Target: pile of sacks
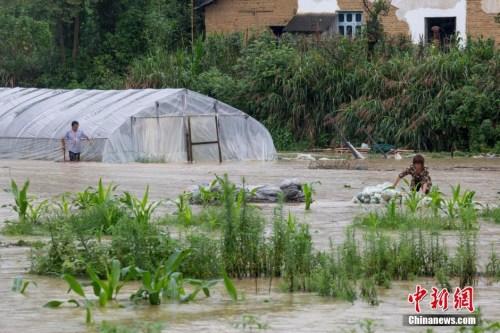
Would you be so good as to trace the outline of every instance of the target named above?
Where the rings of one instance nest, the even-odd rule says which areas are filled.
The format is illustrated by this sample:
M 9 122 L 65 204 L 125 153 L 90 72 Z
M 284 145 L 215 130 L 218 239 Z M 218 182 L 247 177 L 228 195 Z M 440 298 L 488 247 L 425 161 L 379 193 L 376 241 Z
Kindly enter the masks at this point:
M 295 179 L 285 179 L 279 186 L 269 185 L 257 185 L 255 186 L 236 184 L 236 193 L 240 192 L 243 188 L 245 190 L 249 202 L 277 202 L 280 195 L 282 194 L 285 202 L 304 202 L 304 195 L 301 184 L 298 179 L 294 178 Z M 202 184 L 202 185 L 190 187 L 187 192 L 190 196 L 191 203 L 196 204 L 202 204 L 200 188 L 213 192 L 220 193 L 222 189 L 219 184 Z
M 385 183 L 373 186 L 367 186 L 359 193 L 352 199 L 356 203 L 369 204 L 373 204 L 386 203 L 393 199 L 402 196 L 399 190 L 393 188 L 391 183 Z

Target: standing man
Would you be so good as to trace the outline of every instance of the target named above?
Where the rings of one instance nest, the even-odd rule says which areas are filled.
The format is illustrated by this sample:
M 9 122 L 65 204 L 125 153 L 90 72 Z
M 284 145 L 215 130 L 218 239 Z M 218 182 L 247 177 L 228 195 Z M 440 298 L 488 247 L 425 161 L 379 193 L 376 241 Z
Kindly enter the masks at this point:
M 62 139 L 64 155 L 66 150 L 68 150 L 69 154 L 70 161 L 80 161 L 80 156 L 82 147 L 81 142 L 83 140 L 91 140 L 83 131 L 79 130 L 79 125 L 78 121 L 73 121 L 71 124 L 71 128 Z

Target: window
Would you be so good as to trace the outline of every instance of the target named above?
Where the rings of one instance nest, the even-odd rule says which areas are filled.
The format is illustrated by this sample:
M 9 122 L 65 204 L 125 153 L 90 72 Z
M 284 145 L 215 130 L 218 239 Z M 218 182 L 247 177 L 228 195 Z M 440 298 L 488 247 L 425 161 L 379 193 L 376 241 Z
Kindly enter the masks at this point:
M 338 33 L 343 36 L 346 36 L 350 38 L 360 33 L 362 28 L 363 23 L 362 18 L 362 12 L 339 12 L 337 17 L 338 27 Z

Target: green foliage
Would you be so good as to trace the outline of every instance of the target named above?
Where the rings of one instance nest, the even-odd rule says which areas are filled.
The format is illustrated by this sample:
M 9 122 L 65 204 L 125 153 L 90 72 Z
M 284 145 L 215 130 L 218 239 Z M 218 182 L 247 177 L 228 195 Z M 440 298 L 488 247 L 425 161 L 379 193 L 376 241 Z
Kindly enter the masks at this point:
M 34 273 L 47 274 L 59 274 L 63 273 L 74 274 L 81 274 L 85 273 L 87 265 L 95 267 L 101 267 L 98 271 L 103 272 L 102 262 L 105 262 L 109 255 L 109 246 L 95 239 L 97 228 L 91 219 L 85 214 L 81 214 L 74 218 L 63 218 L 50 221 L 47 225 L 50 237 L 48 244 L 40 244 L 32 248 L 31 259 L 31 269 Z
M 492 246 L 491 253 L 489 257 L 489 260 L 486 266 L 486 276 L 490 277 L 496 280 L 500 280 L 500 260 L 499 256 L 495 251 L 493 245 Z
M 410 191 L 407 195 L 403 197 L 403 207 L 400 207 L 395 199 L 386 204 L 386 211 L 373 211 L 357 217 L 355 221 L 356 224 L 375 229 L 393 229 L 424 228 L 434 230 L 438 230 L 442 229 L 447 230 L 478 229 L 477 212 L 477 205 L 473 200 L 475 193 L 467 190 L 462 193 L 459 185 L 452 187 L 452 196 L 447 200 L 437 186 L 433 187 L 428 195 L 424 196 L 416 191 Z
M 18 214 L 19 222 L 22 223 L 27 222 L 27 218 L 28 212 L 30 205 L 30 200 L 28 196 L 28 191 L 30 183 L 28 179 L 20 190 L 16 182 L 12 178 L 11 183 L 11 188 L 10 190 L 14 198 L 14 205 L 11 205 L 12 209 Z
M 181 266 L 181 271 L 187 276 L 205 279 L 220 277 L 220 273 L 223 267 L 223 262 L 220 261 L 221 253 L 220 240 L 200 232 L 195 231 L 188 234 L 185 241 L 186 247 L 190 249 L 190 254 L 183 262 Z
M 227 274 L 228 273 L 223 272 L 223 279 L 226 290 L 233 301 L 237 301 L 238 299 L 238 294 L 236 289 L 232 281 Z
M 497 224 L 500 224 L 500 207 L 492 208 L 488 206 L 481 214 L 482 217 L 488 220 L 490 220 Z
M 160 54 L 148 62 L 154 64 L 166 62 L 163 68 L 149 69 L 138 60 L 129 77 L 129 85 L 140 87 L 163 87 L 183 85 L 213 96 L 240 107 L 267 124 L 279 149 L 291 149 L 297 142 L 308 141 L 310 145 L 328 145 L 332 139 L 325 116 L 333 116 L 348 136 L 361 142 L 365 138 L 358 130 L 358 122 L 370 124 L 372 136 L 381 137 L 384 141 L 421 148 L 448 149 L 452 141 L 444 126 L 460 129 L 461 135 L 456 134 L 452 139 L 468 149 L 471 140 L 479 140 L 484 145 L 491 146 L 498 142 L 498 132 L 480 137 L 466 131 L 459 115 L 453 124 L 446 123 L 447 119 L 437 116 L 444 111 L 455 114 L 473 114 L 476 132 L 483 133 L 488 127 L 482 119 L 488 119 L 493 122 L 496 116 L 491 105 L 481 112 L 472 111 L 483 108 L 482 101 L 488 100 L 495 104 L 494 90 L 491 82 L 495 81 L 486 67 L 473 68 L 477 61 L 486 61 L 496 57 L 493 45 L 488 43 L 473 42 L 466 53 L 458 48 L 447 54 L 426 54 L 423 65 L 417 48 L 405 43 L 390 55 L 380 54 L 371 61 L 366 61 L 364 40 L 352 41 L 328 39 L 319 44 L 304 39 L 285 36 L 278 44 L 274 38 L 264 34 L 250 41 L 245 48 L 238 42 L 239 50 L 235 56 L 226 58 L 234 67 L 220 64 L 221 60 L 215 61 L 209 54 L 212 48 L 229 48 L 227 39 L 208 39 L 202 46 L 206 61 L 203 65 L 206 70 L 196 77 L 191 69 L 193 60 L 189 53 L 180 51 L 174 54 Z M 452 96 L 457 99 L 467 98 L 470 103 L 470 110 L 462 111 L 459 102 L 448 105 L 429 93 L 440 88 L 432 82 L 449 79 L 438 77 L 452 71 L 459 81 L 455 80 L 453 86 L 441 85 L 444 94 L 462 89 L 473 89 L 474 79 L 482 82 L 488 89 L 481 92 L 481 108 L 472 92 L 465 97 L 461 91 Z M 465 69 L 478 73 L 473 79 L 465 76 Z M 437 113 L 424 118 L 426 107 Z M 392 47 L 392 41 L 388 40 L 381 53 Z M 448 71 L 445 62 L 458 64 Z M 438 129 L 433 135 L 426 128 Z M 479 57 L 483 53 L 488 54 L 485 60 Z M 391 113 L 395 107 L 401 113 Z M 384 82 L 384 90 L 380 86 L 380 82 Z M 418 80 L 407 80 L 413 76 Z M 303 92 L 302 86 L 309 87 Z M 158 78 L 152 81 L 151 76 Z
M 173 253 L 177 243 L 172 239 L 167 231 L 163 230 L 157 225 L 153 223 L 141 223 L 134 219 L 122 219 L 112 230 L 111 250 L 112 256 L 120 260 L 124 266 L 136 266 L 148 270 L 153 270 L 161 263 L 162 259 L 168 257 Z
M 72 204 L 75 207 L 85 214 L 91 211 L 93 216 L 91 219 L 101 232 L 105 234 L 109 234 L 112 227 L 123 217 L 123 211 L 120 205 L 120 201 L 115 194 L 117 186 L 112 184 L 104 185 L 101 178 L 99 179 L 97 188 L 89 187 L 83 191 L 76 194 Z M 66 203 L 62 202 L 63 208 L 65 208 Z M 74 215 L 77 219 L 78 213 Z
M 99 333 L 161 333 L 163 326 L 161 323 L 151 323 L 135 322 L 131 324 L 130 323 L 124 324 L 108 322 L 109 321 L 102 321 L 99 326 Z
M 267 330 L 270 326 L 266 323 L 261 321 L 258 317 L 251 315 L 243 315 L 239 320 L 233 324 L 234 327 L 243 331 L 249 331 L 251 332 L 255 330 Z
M 96 273 L 94 269 L 90 266 L 87 267 L 87 274 L 91 281 L 95 296 L 98 296 L 100 306 L 106 306 L 107 302 L 113 300 L 118 294 L 123 285 L 121 281 L 122 275 L 122 271 L 120 261 L 113 259 L 109 268 L 107 264 L 105 267 L 106 280 L 101 280 Z
M 375 305 L 379 305 L 378 294 L 376 287 L 375 281 L 372 277 L 367 279 L 363 279 L 361 283 L 361 285 L 360 296 L 369 304 L 375 306 Z
M 64 274 L 62 277 L 68 284 L 69 289 L 68 294 L 71 290 L 79 296 L 83 298 L 83 304 L 85 311 L 85 321 L 87 325 L 92 324 L 93 322 L 93 314 L 92 310 L 93 306 L 93 302 L 87 298 L 82 285 L 75 277 L 69 274 Z M 60 307 L 65 303 L 69 303 L 74 305 L 79 308 L 81 304 L 78 300 L 74 299 L 70 299 L 66 301 L 52 300 L 46 303 L 44 307 L 55 309 Z
M 460 238 L 456 256 L 453 263 L 453 271 L 459 278 L 459 282 L 461 289 L 465 286 L 470 286 L 474 285 L 477 280 L 477 262 L 476 239 L 476 234 L 466 230 L 465 230 L 460 233 Z
M 132 300 L 137 301 L 141 299 L 147 299 L 151 305 L 160 305 L 163 299 L 169 299 L 181 302 L 188 302 L 194 300 L 201 290 L 207 298 L 210 296 L 210 288 L 217 284 L 219 280 L 184 279 L 178 269 L 189 254 L 189 250 L 184 250 L 173 253 L 164 264 L 161 264 L 154 272 L 146 271 L 136 268 L 135 269 L 138 274 L 142 279 L 142 286 L 131 297 Z M 224 279 L 225 285 L 231 297 L 236 294 L 236 290 L 230 280 L 224 274 Z M 187 283 L 191 285 L 195 289 L 188 293 L 183 286 Z
M 319 253 L 314 260 L 314 265 L 308 283 L 307 290 L 317 292 L 321 295 L 335 297 L 353 302 L 359 296 L 370 304 L 374 305 L 378 304 L 377 286 L 389 287 L 392 280 L 408 280 L 418 277 L 429 277 L 436 276 L 441 285 L 448 286 L 450 277 L 459 277 L 462 283 L 472 283 L 477 276 L 476 267 L 476 255 L 471 238 L 462 240 L 462 244 L 454 257 L 450 257 L 438 234 L 424 234 L 423 230 L 399 231 L 397 237 L 390 237 L 379 232 L 369 231 L 365 232 L 362 245 L 356 240 L 354 229 L 349 229 L 343 243 L 337 246 L 332 245 L 329 251 Z M 474 237 L 470 232 L 466 232 L 467 237 Z
M 176 199 L 175 203 L 177 207 L 177 217 L 180 222 L 181 225 L 188 226 L 192 224 L 193 216 L 192 210 L 190 205 L 189 202 L 189 197 L 186 193 L 182 193 L 184 194 L 179 195 L 177 201 Z
M 315 194 L 314 183 L 306 183 L 302 185 L 302 189 L 304 194 L 305 204 L 305 209 L 306 211 L 309 210 L 311 205 L 313 201 L 313 194 Z
M 140 200 L 128 192 L 125 192 L 121 200 L 129 209 L 132 213 L 135 220 L 139 223 L 149 223 L 155 210 L 159 206 L 160 202 L 149 202 L 149 185 L 145 191 L 142 200 Z
M 30 85 L 43 71 L 47 69 L 53 45 L 53 38 L 50 23 L 45 20 L 34 17 L 23 11 L 19 11 L 4 9 L 0 4 L 0 39 L 2 42 L 2 47 L 0 51 L 0 86 L 7 86 Z
M 261 254 L 263 250 L 263 235 L 264 221 L 261 215 L 259 214 L 247 204 L 245 187 L 237 191 L 235 184 L 231 183 L 226 173 L 223 178 L 218 177 L 218 181 L 221 188 L 221 200 L 223 211 L 222 234 L 222 258 L 224 262 L 224 267 L 228 274 L 239 278 L 248 277 L 258 277 L 261 266 Z

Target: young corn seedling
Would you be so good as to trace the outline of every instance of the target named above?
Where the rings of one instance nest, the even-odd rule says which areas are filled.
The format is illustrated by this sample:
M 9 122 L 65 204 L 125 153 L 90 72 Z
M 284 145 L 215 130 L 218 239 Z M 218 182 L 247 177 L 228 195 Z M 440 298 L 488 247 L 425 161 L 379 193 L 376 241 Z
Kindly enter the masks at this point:
M 217 201 L 218 201 L 218 196 L 219 196 L 217 191 L 214 191 L 215 186 L 219 180 L 215 179 L 207 186 L 199 186 L 199 199 L 204 208 L 211 204 Z
M 177 215 L 183 224 L 183 225 L 188 226 L 192 224 L 193 216 L 192 210 L 190 205 L 189 202 L 189 195 L 185 193 L 184 193 L 180 195 L 179 195 L 178 199 L 175 202 L 175 203 L 177 207 Z
M 95 272 L 93 268 L 90 266 L 87 267 L 87 273 L 92 282 L 92 285 L 95 296 L 97 296 L 99 300 L 99 305 L 103 307 L 107 305 L 108 302 L 115 299 L 124 284 L 121 282 L 122 272 L 121 265 L 118 260 L 115 259 L 111 261 L 111 267 L 106 266 L 105 270 L 106 272 L 106 280 L 101 280 Z
M 161 202 L 160 201 L 154 202 L 149 202 L 149 186 L 147 186 L 144 194 L 142 199 L 139 199 L 130 193 L 125 191 L 123 198 L 121 200 L 130 210 L 136 220 L 140 223 L 148 223 L 151 219 L 154 212 L 157 209 Z
M 406 197 L 404 201 L 404 204 L 410 213 L 415 214 L 417 211 L 420 205 L 420 203 L 422 199 L 422 195 L 418 192 L 414 190 L 411 190 Z
M 25 183 L 20 190 L 16 182 L 12 178 L 10 191 L 14 197 L 14 205 L 6 205 L 11 207 L 18 215 L 19 222 L 22 223 L 27 222 L 28 211 L 30 206 L 30 200 L 28 196 L 28 191 L 30 183 L 29 179 Z
M 37 283 L 36 282 L 31 280 L 27 280 L 22 277 L 16 277 L 13 282 L 13 284 L 11 290 L 18 293 L 24 294 L 28 286 L 31 284 L 37 287 Z
M 180 300 L 185 294 L 182 284 L 182 275 L 177 270 L 189 253 L 189 252 L 185 250 L 172 254 L 169 258 L 166 263 L 161 265 L 153 272 L 136 269 L 138 274 L 142 277 L 142 285 L 137 292 L 130 297 L 134 301 L 141 299 L 147 299 L 151 305 L 160 305 L 162 301 L 162 298 L 174 298 Z
M 305 183 L 302 185 L 302 189 L 304 194 L 305 204 L 305 211 L 310 210 L 310 207 L 314 200 L 312 196 L 316 193 L 314 188 L 314 184 L 320 184 L 320 182 L 313 182 L 311 183 Z
M 76 278 L 69 274 L 64 274 L 63 278 L 68 284 L 69 288 L 68 293 L 72 291 L 83 298 L 83 306 L 85 310 L 85 318 L 86 324 L 92 324 L 93 320 L 92 310 L 93 306 L 92 301 L 87 298 L 83 288 L 81 284 L 76 280 Z M 46 303 L 43 307 L 52 308 L 58 308 L 65 303 L 69 303 L 74 305 L 77 307 L 82 307 L 82 303 L 75 299 L 70 299 L 66 301 L 52 300 Z
M 68 200 L 68 197 L 71 195 L 66 193 L 62 195 L 61 196 L 60 201 L 56 203 L 56 206 L 59 210 L 62 215 L 62 216 L 66 217 L 70 215 L 71 214 L 72 204 L 70 200 Z
M 439 211 L 441 210 L 444 203 L 443 195 L 442 193 L 437 186 L 433 186 L 428 196 L 430 199 L 429 206 L 431 209 L 433 216 L 436 217 L 439 215 Z

